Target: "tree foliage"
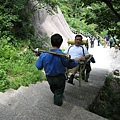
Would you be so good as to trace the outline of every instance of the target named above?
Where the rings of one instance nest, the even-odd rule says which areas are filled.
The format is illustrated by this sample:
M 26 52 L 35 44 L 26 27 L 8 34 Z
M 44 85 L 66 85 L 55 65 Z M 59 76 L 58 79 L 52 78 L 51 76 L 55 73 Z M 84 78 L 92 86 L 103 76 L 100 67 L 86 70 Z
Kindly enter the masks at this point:
M 22 85 L 27 85 L 31 83 L 36 83 L 34 82 L 39 81 L 40 75 L 42 78 L 42 76 L 39 71 L 35 68 L 35 63 L 36 59 L 32 51 L 28 49 L 31 41 L 34 37 L 34 30 L 31 24 L 31 16 L 34 11 L 32 10 L 34 9 L 30 9 L 29 5 L 28 0 L 1 0 L 0 3 L 0 91 L 4 92 L 5 90 L 9 88 L 13 88 L 17 89 L 18 88 Z
M 104 30 L 108 30 L 108 34 L 111 35 L 115 35 L 119 37 L 120 37 L 119 33 L 120 25 L 119 26 L 120 18 L 119 20 L 120 7 L 118 7 L 118 4 L 120 4 L 120 2 L 116 0 L 112 0 L 110 1 L 106 0 L 96 1 L 95 0 L 88 2 L 88 0 L 85 0 L 85 3 L 83 4 L 87 4 L 86 5 L 89 10 L 94 16 L 91 16 L 88 12 L 85 17 L 87 24 L 90 24 L 94 22 L 96 25 L 97 23 L 97 26 L 95 30 L 99 32 Z M 87 6 L 89 5 L 90 7 Z
M 27 1 L 28 0 L 1 0 L 0 3 L 1 4 L 0 9 L 0 38 L 2 42 L 5 41 L 8 43 L 12 43 L 12 44 L 18 41 L 19 42 L 24 41 L 31 38 L 34 34 L 34 30 L 32 26 L 30 26 L 30 21 L 31 11 L 29 11 L 29 5 Z
M 67 22 L 71 28 L 71 30 L 75 29 L 73 30 L 77 32 L 77 33 L 81 33 L 81 31 L 83 35 L 84 33 L 88 32 L 92 34 L 97 34 L 94 29 L 96 25 L 94 23 L 89 25 L 88 26 L 85 22 L 85 19 L 82 18 L 85 18 L 85 14 L 87 13 L 86 9 L 87 10 L 86 8 L 82 8 L 81 5 L 83 4 L 78 4 L 80 3 L 76 1 L 78 0 L 73 1 L 71 0 L 67 1 L 69 0 L 61 0 L 58 5 L 59 5 L 59 6 L 62 11 L 62 14 L 63 12 L 65 18 Z
M 73 0 L 64 0 L 66 1 L 61 0 L 60 3 L 62 3 L 67 7 L 61 8 L 65 9 L 63 11 L 66 15 L 65 17 L 73 18 L 78 19 L 81 21 L 84 20 L 84 22 L 88 24 L 88 25 L 95 24 L 95 31 L 99 32 L 100 33 L 104 31 L 108 31 L 109 36 L 110 35 L 114 35 L 118 37 L 119 39 L 120 35 L 119 33 L 120 25 L 120 5 L 119 7 L 120 1 L 116 0 Z

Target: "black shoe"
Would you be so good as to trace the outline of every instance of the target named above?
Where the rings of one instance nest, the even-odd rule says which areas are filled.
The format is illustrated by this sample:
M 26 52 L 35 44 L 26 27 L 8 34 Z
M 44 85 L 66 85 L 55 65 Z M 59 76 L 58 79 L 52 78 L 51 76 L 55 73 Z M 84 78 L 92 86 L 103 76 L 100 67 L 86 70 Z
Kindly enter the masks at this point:
M 85 80 L 85 76 L 82 76 L 82 80 Z
M 85 82 L 88 82 L 88 80 L 85 80 Z
M 69 83 L 73 85 L 76 85 L 73 83 L 74 75 L 72 74 L 69 79 L 68 82 Z
M 88 76 L 86 76 L 85 82 L 88 82 Z
M 73 85 L 75 85 L 73 82 L 68 80 L 68 84 L 69 83 Z

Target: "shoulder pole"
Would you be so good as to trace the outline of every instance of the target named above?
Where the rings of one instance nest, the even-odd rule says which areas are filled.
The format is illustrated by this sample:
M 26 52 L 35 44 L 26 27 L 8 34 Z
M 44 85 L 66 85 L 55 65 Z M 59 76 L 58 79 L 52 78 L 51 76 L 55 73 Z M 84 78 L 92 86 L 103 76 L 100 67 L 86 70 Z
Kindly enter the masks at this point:
M 48 53 L 53 54 L 59 56 L 64 56 L 65 58 L 70 60 L 71 56 L 67 54 L 63 54 L 55 52 L 43 50 L 36 49 L 38 50 L 33 50 L 33 52 L 37 53 L 39 55 L 44 52 L 44 53 Z

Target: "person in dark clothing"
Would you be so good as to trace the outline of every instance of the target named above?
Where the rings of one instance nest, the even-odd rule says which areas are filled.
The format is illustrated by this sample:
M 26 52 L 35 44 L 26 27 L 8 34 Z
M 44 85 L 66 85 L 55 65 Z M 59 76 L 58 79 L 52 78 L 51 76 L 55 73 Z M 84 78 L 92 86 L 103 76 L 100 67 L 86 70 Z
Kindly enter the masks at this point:
M 98 34 L 97 40 L 98 38 L 98 46 L 100 46 L 100 39 L 101 39 L 99 35 Z
M 107 34 L 104 38 L 104 47 L 105 49 L 108 45 L 109 40 L 109 36 Z
M 95 37 L 93 36 L 91 36 L 90 39 L 91 48 L 95 47 L 94 46 Z
M 54 104 L 60 106 L 61 106 L 63 102 L 62 100 L 65 87 L 65 83 L 66 79 L 65 75 L 66 71 L 66 68 L 69 68 L 70 69 L 77 66 L 80 62 L 80 60 L 71 60 L 67 59 L 63 56 L 57 55 L 47 52 L 43 52 L 39 57 L 37 61 L 36 62 L 36 67 L 40 70 L 44 69 L 46 76 L 48 82 L 50 86 L 50 89 L 54 95 Z M 51 40 L 52 48 L 49 50 L 52 52 L 63 54 L 66 54 L 64 53 L 59 49 L 63 41 L 63 40 L 62 36 L 58 34 L 55 34 L 51 36 Z
M 86 64 L 85 69 L 86 71 L 86 75 L 85 82 L 88 82 L 89 75 L 91 70 L 91 62 L 94 63 L 95 63 L 95 60 L 93 56 Z
M 114 38 L 112 36 L 109 41 L 110 43 L 110 47 L 111 49 L 114 41 Z

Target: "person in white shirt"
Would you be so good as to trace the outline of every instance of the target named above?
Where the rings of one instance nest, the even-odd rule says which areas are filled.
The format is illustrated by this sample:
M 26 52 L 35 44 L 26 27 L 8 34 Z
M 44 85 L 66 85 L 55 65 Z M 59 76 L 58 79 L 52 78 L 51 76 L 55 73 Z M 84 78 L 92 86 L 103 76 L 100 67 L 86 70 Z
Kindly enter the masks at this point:
M 80 35 L 76 35 L 75 38 L 75 44 L 68 47 L 64 52 L 66 54 L 70 55 L 71 57 L 71 59 L 79 60 L 78 59 L 85 61 L 84 60 L 88 59 L 90 55 L 89 54 L 87 49 L 85 45 L 81 45 L 82 41 L 82 36 Z M 73 80 L 75 75 L 79 68 L 79 65 L 76 66 L 76 67 L 72 69 L 72 73 L 68 81 L 68 83 L 73 84 L 74 86 Z

